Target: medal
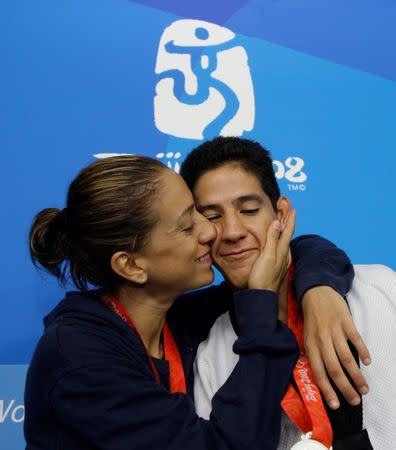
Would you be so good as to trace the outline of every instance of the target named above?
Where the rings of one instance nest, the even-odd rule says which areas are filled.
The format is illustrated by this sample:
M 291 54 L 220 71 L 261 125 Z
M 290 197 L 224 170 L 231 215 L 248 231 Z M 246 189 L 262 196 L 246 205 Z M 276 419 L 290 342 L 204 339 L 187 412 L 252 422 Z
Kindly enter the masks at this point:
M 295 444 L 290 450 L 329 450 L 325 446 L 318 441 L 309 439 L 305 439 L 307 440 L 302 440 Z
M 304 342 L 303 321 L 301 313 L 294 298 L 291 284 L 294 274 L 294 268 L 292 264 L 289 272 L 288 299 L 288 323 L 289 327 L 295 336 L 300 350 L 300 356 L 293 370 L 293 375 L 297 390 L 296 390 L 291 382 L 281 403 L 282 408 L 291 420 L 304 434 L 299 442 L 294 445 L 291 450 L 328 450 L 331 446 L 333 439 L 333 434 L 330 422 L 323 404 L 318 386 L 316 385 L 309 362 L 304 349 Z
M 292 446 L 290 450 L 329 450 L 327 447 L 317 440 L 311 439 L 312 433 L 313 432 L 307 432 L 309 433 L 305 434 L 301 437 L 301 441 L 298 442 Z

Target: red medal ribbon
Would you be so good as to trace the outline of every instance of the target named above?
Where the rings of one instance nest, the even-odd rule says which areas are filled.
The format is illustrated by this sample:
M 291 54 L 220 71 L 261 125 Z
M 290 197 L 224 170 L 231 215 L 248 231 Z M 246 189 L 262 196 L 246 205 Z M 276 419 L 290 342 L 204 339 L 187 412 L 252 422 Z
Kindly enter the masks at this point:
M 323 403 L 319 389 L 314 380 L 311 367 L 305 352 L 303 340 L 303 318 L 293 294 L 291 285 L 294 275 L 294 266 L 292 265 L 290 269 L 288 283 L 288 323 L 289 327 L 295 336 L 300 350 L 300 356 L 293 370 L 293 375 L 297 385 L 300 395 L 296 391 L 290 383 L 281 404 L 285 412 L 298 428 L 300 428 L 305 434 L 312 431 L 312 439 L 320 442 L 328 448 L 332 446 L 333 435 L 332 428 Z
M 186 383 L 184 371 L 179 351 L 168 324 L 165 322 L 163 329 L 163 334 L 164 356 L 169 365 L 169 377 L 170 393 L 176 393 L 178 392 L 186 394 Z M 128 324 L 133 330 L 140 340 L 145 350 L 155 377 L 158 383 L 161 384 L 160 376 L 156 367 L 144 344 L 142 339 L 137 329 L 128 313 L 125 309 L 114 297 L 106 296 L 104 299 L 105 304 Z

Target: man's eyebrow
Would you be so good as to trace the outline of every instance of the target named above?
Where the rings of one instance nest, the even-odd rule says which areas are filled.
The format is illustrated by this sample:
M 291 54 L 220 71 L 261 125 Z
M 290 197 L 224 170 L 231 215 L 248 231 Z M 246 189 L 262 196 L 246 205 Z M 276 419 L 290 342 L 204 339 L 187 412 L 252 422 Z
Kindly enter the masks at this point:
M 221 208 L 222 207 L 218 204 L 198 204 L 196 207 L 199 212 L 202 213 L 209 210 L 220 210 Z
M 248 194 L 238 197 L 231 202 L 234 204 L 239 204 L 244 203 L 250 201 L 255 201 L 259 203 L 259 204 L 263 204 L 265 202 L 264 197 L 254 193 L 249 193 L 251 194 Z
M 238 204 L 236 205 L 242 204 L 249 201 L 255 201 L 259 203 L 260 205 L 265 203 L 265 201 L 263 197 L 257 194 L 253 193 L 248 193 L 250 194 L 243 195 L 236 198 L 232 200 L 232 204 Z M 199 212 L 202 213 L 209 210 L 213 210 L 217 211 L 222 209 L 222 205 L 215 203 L 211 203 L 213 204 L 198 204 L 196 207 Z

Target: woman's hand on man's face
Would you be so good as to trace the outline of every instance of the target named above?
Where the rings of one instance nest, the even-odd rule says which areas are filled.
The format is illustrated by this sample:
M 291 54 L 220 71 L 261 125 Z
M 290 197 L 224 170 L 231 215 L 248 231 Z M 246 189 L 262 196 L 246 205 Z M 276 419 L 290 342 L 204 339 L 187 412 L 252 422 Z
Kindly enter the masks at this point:
M 261 250 L 260 254 L 253 266 L 250 275 L 248 285 L 249 289 L 263 289 L 278 292 L 280 286 L 288 272 L 291 262 L 290 242 L 294 232 L 296 214 L 293 210 L 289 215 L 288 219 L 283 229 L 281 223 L 277 220 L 272 222 L 268 229 L 265 245 Z

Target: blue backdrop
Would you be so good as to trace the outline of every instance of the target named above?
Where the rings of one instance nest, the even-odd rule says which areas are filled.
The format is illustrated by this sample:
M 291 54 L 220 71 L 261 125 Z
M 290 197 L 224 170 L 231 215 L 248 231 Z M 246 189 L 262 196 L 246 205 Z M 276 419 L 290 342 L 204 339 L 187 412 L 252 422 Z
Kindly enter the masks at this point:
M 112 153 L 146 154 L 160 159 L 176 170 L 191 147 L 216 134 L 237 134 L 257 139 L 271 150 L 282 191 L 291 198 L 298 212 L 298 234 L 315 232 L 326 236 L 347 251 L 354 263 L 384 263 L 396 269 L 395 240 L 394 173 L 396 165 L 395 107 L 396 103 L 396 40 L 395 36 L 396 2 L 392 0 L 224 0 L 195 2 L 151 0 L 139 1 L 117 0 L 2 0 L 0 7 L 1 68 L 0 73 L 2 224 L 3 243 L 0 330 L 0 448 L 23 449 L 23 385 L 28 362 L 42 329 L 42 318 L 63 295 L 55 281 L 37 272 L 30 263 L 27 242 L 28 229 L 35 212 L 47 206 L 63 207 L 67 185 L 83 165 Z

